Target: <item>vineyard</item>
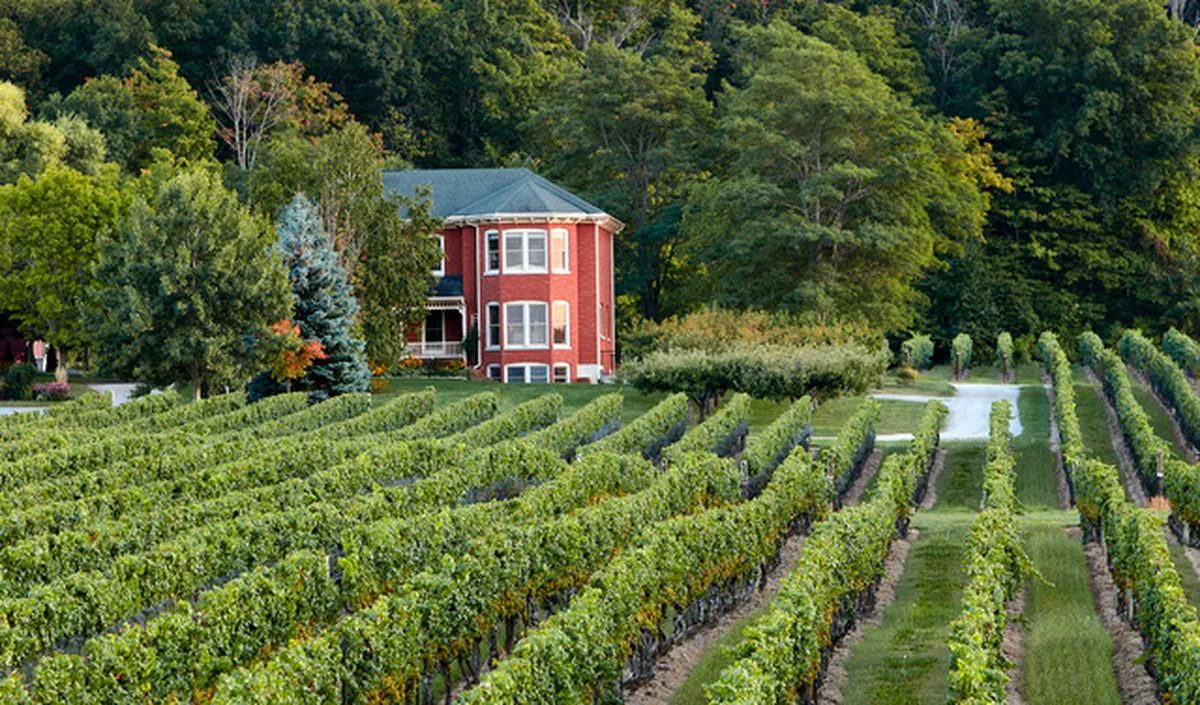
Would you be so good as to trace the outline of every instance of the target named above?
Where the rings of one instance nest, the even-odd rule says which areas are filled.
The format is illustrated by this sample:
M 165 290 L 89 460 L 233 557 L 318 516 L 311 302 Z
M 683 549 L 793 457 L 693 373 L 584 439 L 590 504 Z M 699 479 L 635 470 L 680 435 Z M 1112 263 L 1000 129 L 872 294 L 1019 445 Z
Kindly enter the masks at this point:
M 114 407 L 100 394 L 60 403 L 46 413 L 0 416 L 0 662 L 0 705 L 335 703 L 424 705 L 892 703 L 1200 703 L 1200 396 L 1200 344 L 1175 330 L 1158 343 L 1132 330 L 1110 345 L 1088 333 L 1071 346 L 1043 333 L 1033 362 L 1018 359 L 1011 335 L 977 355 L 966 335 L 955 339 L 948 364 L 935 365 L 932 344 L 921 335 L 902 345 L 895 382 L 877 396 L 767 401 L 728 391 L 717 403 L 681 392 L 639 396 L 607 386 L 512 396 L 504 386 L 410 387 L 389 395 L 348 394 L 312 404 L 305 394 L 284 394 L 253 403 L 235 393 L 191 403 L 168 391 Z M 955 435 L 956 414 L 986 414 L 986 436 Z M 995 389 L 995 401 L 965 403 Z

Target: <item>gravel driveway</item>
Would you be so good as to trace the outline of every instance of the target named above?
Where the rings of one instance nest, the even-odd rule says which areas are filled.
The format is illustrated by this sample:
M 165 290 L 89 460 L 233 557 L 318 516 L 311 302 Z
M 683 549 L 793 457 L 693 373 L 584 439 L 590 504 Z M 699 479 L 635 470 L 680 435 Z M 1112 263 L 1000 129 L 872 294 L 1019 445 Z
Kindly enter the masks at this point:
M 923 403 L 935 398 L 945 403 L 949 411 L 941 435 L 942 440 L 952 441 L 961 440 L 987 440 L 989 436 L 990 405 L 995 401 L 1005 400 L 1012 404 L 1014 413 L 1010 421 L 1010 431 L 1014 437 L 1021 435 L 1022 427 L 1016 409 L 1021 386 L 1008 384 L 952 384 L 956 395 L 948 397 L 897 394 L 871 394 L 873 398 Z M 882 434 L 876 438 L 881 441 L 911 440 L 913 434 Z

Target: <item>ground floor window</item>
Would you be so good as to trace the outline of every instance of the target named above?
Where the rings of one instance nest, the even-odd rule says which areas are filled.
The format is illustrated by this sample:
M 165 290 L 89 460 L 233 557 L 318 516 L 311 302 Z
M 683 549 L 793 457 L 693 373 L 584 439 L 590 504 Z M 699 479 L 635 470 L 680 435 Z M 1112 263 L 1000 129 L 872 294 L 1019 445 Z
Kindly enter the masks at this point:
M 515 364 L 506 366 L 505 370 L 507 383 L 545 383 L 549 382 L 549 366 L 542 364 L 534 364 Z
M 570 366 L 569 364 L 562 363 L 554 364 L 553 371 L 553 383 L 568 383 L 571 381 Z
M 487 366 L 487 377 L 492 380 L 498 382 L 502 380 L 501 367 L 499 364 L 491 364 Z

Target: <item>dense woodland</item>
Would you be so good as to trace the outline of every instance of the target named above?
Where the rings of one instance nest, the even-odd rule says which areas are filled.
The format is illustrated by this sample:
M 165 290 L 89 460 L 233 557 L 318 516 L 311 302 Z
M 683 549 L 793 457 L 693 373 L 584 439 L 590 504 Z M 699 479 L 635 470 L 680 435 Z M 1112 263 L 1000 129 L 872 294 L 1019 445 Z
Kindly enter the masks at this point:
M 312 198 L 362 307 L 362 332 L 373 364 L 392 361 L 401 319 L 417 309 L 431 255 L 420 233 L 429 222 L 399 223 L 376 186 L 380 166 L 530 166 L 600 204 L 628 225 L 620 237 L 618 280 L 625 329 L 709 306 L 774 309 L 811 324 L 860 326 L 895 333 L 923 329 L 944 345 L 960 330 L 984 341 L 1007 329 L 1028 343 L 1041 330 L 1116 332 L 1123 327 L 1200 331 L 1200 56 L 1196 44 L 1200 2 L 1191 0 L 1024 0 L 316 0 L 305 2 L 218 0 L 5 0 L 0 18 L 0 92 L 0 181 L 16 184 L 0 196 L 0 231 L 21 230 L 21 219 L 42 217 L 20 203 L 58 198 L 80 210 L 56 247 L 81 272 L 93 272 L 109 232 L 126 232 L 132 202 L 152 205 L 173 178 L 240 202 L 247 228 L 261 227 L 300 191 Z M 43 312 L 23 318 L 39 333 L 72 325 Z M 56 341 L 66 348 L 91 345 L 81 320 Z M 18 287 L 7 287 L 0 307 L 25 312 Z M 0 262 L 14 278 L 14 244 Z

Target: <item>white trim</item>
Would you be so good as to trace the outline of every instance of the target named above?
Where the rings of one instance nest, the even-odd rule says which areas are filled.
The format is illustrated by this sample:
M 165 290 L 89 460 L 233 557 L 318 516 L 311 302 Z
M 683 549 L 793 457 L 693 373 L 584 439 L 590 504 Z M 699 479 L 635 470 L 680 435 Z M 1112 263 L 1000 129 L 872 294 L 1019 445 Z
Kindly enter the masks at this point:
M 500 274 L 503 261 L 503 233 L 498 229 L 490 229 L 485 231 L 482 242 L 483 244 L 482 270 L 484 275 L 493 276 Z M 493 269 L 489 267 L 488 237 L 494 234 L 497 238 L 497 268 Z M 476 232 L 479 233 L 479 225 L 475 225 Z
M 554 300 L 550 302 L 550 341 L 553 348 L 558 349 L 571 349 L 571 331 L 572 327 L 570 302 L 566 300 Z M 565 326 L 566 330 L 565 343 L 559 344 L 554 341 L 555 320 L 554 309 L 559 303 L 566 307 Z
M 475 246 L 473 268 L 475 273 L 476 305 L 474 314 L 477 320 L 480 318 L 481 298 L 481 266 L 478 260 L 480 243 L 481 242 L 479 226 L 475 224 Z M 477 362 L 476 369 L 479 369 L 483 364 L 482 347 L 482 336 L 478 336 L 476 343 Z
M 596 327 L 596 366 L 598 370 L 603 371 L 601 351 L 603 308 L 600 296 L 600 272 L 599 249 L 599 235 L 600 229 L 598 224 L 594 226 L 594 244 L 593 251 L 595 287 L 595 301 L 597 314 Z M 594 381 L 599 381 L 598 375 Z
M 514 228 L 501 231 L 501 273 L 506 274 L 546 274 L 550 272 L 549 232 L 544 229 L 531 229 Z M 542 252 L 544 264 L 539 267 L 530 263 L 530 242 L 535 239 L 540 239 L 542 243 Z M 520 256 L 521 264 L 516 266 L 509 266 L 509 237 L 520 239 Z
M 431 271 L 432 275 L 441 277 L 445 276 L 446 264 L 445 235 L 437 234 L 436 237 L 439 243 L 439 249 L 441 253 L 441 258 L 437 267 Z
M 461 224 L 474 225 L 509 222 L 514 223 L 548 223 L 552 222 L 569 223 L 595 223 L 613 226 L 606 229 L 616 233 L 624 229 L 625 224 L 606 213 L 591 214 L 564 212 L 542 212 L 540 213 L 501 213 L 458 215 L 449 216 L 443 221 L 449 224 Z
M 558 274 L 568 274 L 571 272 L 570 261 L 570 231 L 565 228 L 551 228 L 549 236 L 549 261 L 551 273 Z M 554 242 L 557 236 L 561 236 L 563 243 L 563 251 L 566 261 L 565 266 L 560 267 L 554 256 Z
M 485 323 L 483 339 L 484 349 L 488 351 L 496 351 L 501 349 L 501 342 L 504 336 L 504 330 L 502 314 L 503 308 L 500 302 L 496 301 L 489 301 L 484 304 L 484 314 L 483 318 Z M 500 339 L 493 342 L 490 334 L 492 321 L 490 307 L 496 305 L 496 326 L 498 330 L 498 337 Z
M 517 362 L 504 365 L 503 372 L 503 380 L 505 384 L 512 383 L 509 378 L 511 368 L 516 367 L 531 368 L 540 368 L 546 371 L 546 384 L 552 380 L 550 366 L 545 363 L 533 362 Z M 521 383 L 535 383 L 528 380 L 529 375 L 526 375 L 526 379 Z
M 554 383 L 569 383 L 572 381 L 571 370 L 571 365 L 568 363 L 561 362 L 555 363 L 551 366 L 551 381 Z M 565 369 L 566 371 L 565 379 L 561 382 L 554 378 L 559 369 Z
M 551 318 L 550 306 L 547 301 L 531 300 L 504 301 L 502 307 L 503 311 L 502 342 L 503 348 L 507 350 L 544 350 L 550 348 L 551 334 L 550 328 Z M 523 310 L 522 319 L 522 329 L 526 342 L 531 337 L 532 319 L 529 315 L 531 305 L 538 305 L 543 306 L 546 314 L 545 322 L 546 342 L 542 344 L 531 344 L 527 343 L 519 345 L 511 344 L 508 338 L 509 322 L 509 306 L 521 306 Z

